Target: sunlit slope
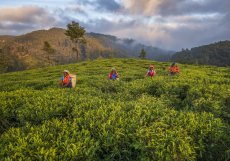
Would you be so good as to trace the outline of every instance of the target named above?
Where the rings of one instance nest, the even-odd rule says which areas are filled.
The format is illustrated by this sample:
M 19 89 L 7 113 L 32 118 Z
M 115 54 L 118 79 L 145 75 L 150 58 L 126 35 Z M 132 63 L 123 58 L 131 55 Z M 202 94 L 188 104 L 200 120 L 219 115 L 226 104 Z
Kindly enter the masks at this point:
M 53 160 L 210 160 L 228 160 L 230 155 L 230 136 L 229 132 L 230 114 L 230 68 L 222 68 L 206 66 L 194 66 L 178 64 L 182 71 L 179 76 L 169 76 L 167 71 L 170 64 L 166 63 L 154 62 L 148 60 L 126 59 L 100 59 L 75 64 L 30 70 L 5 74 L 0 74 L 0 158 L 4 160 Z M 62 89 L 58 88 L 59 79 L 64 69 L 77 74 L 77 87 L 73 89 Z M 106 76 L 112 67 L 116 67 L 121 77 L 120 81 L 109 81 Z M 143 78 L 150 64 L 154 64 L 157 74 L 153 79 Z

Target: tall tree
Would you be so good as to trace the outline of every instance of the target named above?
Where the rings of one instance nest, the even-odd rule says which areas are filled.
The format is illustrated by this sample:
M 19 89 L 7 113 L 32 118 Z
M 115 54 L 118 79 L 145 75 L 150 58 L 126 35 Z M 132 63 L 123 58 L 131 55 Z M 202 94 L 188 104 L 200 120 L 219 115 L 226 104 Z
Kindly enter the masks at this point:
M 144 59 L 145 59 L 147 54 L 145 50 L 143 49 L 141 49 L 140 53 L 139 58 Z
M 80 26 L 78 22 L 73 21 L 67 25 L 67 29 L 65 33 L 65 35 L 67 35 L 75 45 L 76 46 L 72 48 L 73 51 L 77 53 L 77 57 L 78 61 L 80 57 L 79 49 L 79 45 L 84 46 L 85 43 L 86 45 L 86 41 L 84 35 L 85 37 L 85 32 L 86 32 L 84 28 L 85 27 Z

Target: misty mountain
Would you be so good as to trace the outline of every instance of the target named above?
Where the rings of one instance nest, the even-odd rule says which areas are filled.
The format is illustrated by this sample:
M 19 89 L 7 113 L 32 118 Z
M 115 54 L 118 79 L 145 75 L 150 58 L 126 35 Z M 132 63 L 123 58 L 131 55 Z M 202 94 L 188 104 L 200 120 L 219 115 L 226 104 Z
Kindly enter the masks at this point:
M 131 57 L 138 57 L 142 48 L 143 49 L 147 52 L 146 58 L 148 59 L 152 59 L 160 61 L 164 61 L 169 60 L 170 57 L 175 51 L 164 50 L 156 47 L 144 45 L 145 44 L 138 43 L 133 39 L 127 39 L 129 38 L 124 39 L 120 39 L 114 36 L 101 34 L 95 33 L 89 33 L 88 35 L 92 37 L 96 38 L 101 41 L 104 46 L 112 49 L 117 52 L 116 53 Z
M 102 57 L 106 58 L 119 57 L 138 57 L 141 49 L 143 48 L 147 53 L 147 58 L 158 60 L 168 60 L 173 51 L 168 51 L 154 47 L 141 44 L 132 39 L 120 39 L 114 36 L 95 33 L 87 33 L 85 37 L 87 42 L 85 45 L 80 45 L 77 47 L 80 52 L 79 56 L 72 48 L 76 46 L 71 41 L 65 34 L 65 30 L 60 28 L 52 28 L 48 30 L 40 30 L 18 36 L 0 36 L 0 72 L 5 72 L 22 70 L 35 68 L 56 65 L 61 64 L 65 64 L 78 62 L 83 60 L 94 59 Z

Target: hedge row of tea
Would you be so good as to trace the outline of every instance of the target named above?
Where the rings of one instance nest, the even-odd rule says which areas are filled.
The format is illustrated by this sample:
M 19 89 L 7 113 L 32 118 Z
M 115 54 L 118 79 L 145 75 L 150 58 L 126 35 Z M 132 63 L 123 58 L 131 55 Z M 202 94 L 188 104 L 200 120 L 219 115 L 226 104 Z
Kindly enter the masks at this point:
M 4 74 L 0 75 L 0 160 L 170 160 L 203 160 L 212 161 L 230 160 L 230 68 L 221 68 L 205 66 L 198 66 L 180 65 L 181 71 L 180 76 L 169 76 L 167 72 L 169 64 L 144 60 L 126 59 L 103 59 L 75 64 Z M 77 87 L 73 89 L 60 89 L 57 84 L 64 68 L 77 73 Z M 121 81 L 109 81 L 106 76 L 112 67 L 116 67 L 121 76 Z M 153 62 L 158 73 L 153 79 L 144 77 L 148 67 Z

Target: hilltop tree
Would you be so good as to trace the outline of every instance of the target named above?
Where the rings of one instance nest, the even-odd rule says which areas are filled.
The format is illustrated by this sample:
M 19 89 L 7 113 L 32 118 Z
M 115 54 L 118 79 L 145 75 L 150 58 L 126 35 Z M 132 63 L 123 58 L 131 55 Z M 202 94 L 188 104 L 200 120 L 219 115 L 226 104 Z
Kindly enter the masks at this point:
M 79 49 L 79 44 L 81 47 L 81 50 L 85 52 L 85 50 L 82 50 L 82 48 L 85 48 L 86 41 L 84 35 L 85 37 L 85 32 L 86 32 L 84 28 L 85 27 L 80 26 L 78 22 L 73 21 L 67 25 L 67 29 L 65 33 L 66 36 L 70 37 L 71 40 L 76 46 L 72 48 L 73 51 L 77 53 L 77 58 L 78 60 L 80 56 Z
M 141 49 L 140 53 L 139 58 L 144 59 L 145 59 L 147 54 L 145 50 L 143 49 Z

